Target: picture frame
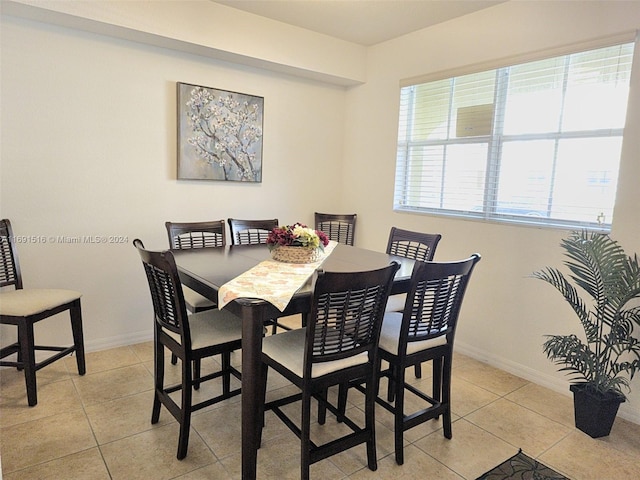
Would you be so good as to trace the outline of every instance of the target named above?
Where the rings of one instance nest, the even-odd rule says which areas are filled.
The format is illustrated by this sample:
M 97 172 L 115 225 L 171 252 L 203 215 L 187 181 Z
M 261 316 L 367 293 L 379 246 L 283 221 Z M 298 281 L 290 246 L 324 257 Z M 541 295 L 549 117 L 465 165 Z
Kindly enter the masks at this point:
M 177 179 L 182 180 L 207 180 L 260 183 L 262 179 L 262 162 L 264 97 L 179 82 L 177 82 L 178 128 Z

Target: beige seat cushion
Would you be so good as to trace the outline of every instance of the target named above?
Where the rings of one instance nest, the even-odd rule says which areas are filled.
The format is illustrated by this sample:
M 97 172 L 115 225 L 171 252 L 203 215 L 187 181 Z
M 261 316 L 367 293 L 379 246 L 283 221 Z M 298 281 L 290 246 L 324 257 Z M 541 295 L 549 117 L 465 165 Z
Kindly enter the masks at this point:
M 191 349 L 195 350 L 213 345 L 217 345 L 238 340 L 242 337 L 241 319 L 237 316 L 224 310 L 210 310 L 197 313 L 188 316 L 191 335 Z M 171 336 L 179 343 L 181 342 L 180 336 L 172 332 L 165 330 Z
M 269 336 L 263 339 L 263 353 L 282 365 L 302 379 L 303 373 L 304 351 L 306 336 L 306 328 L 300 328 L 291 331 Z M 312 378 L 316 378 L 348 367 L 366 363 L 368 360 L 368 353 L 364 352 L 348 358 L 326 362 L 314 363 L 312 370 Z
M 183 293 L 184 297 L 187 307 L 190 311 L 195 311 L 195 309 L 199 309 L 210 308 L 214 307 L 216 304 L 210 300 L 191 289 L 183 285 Z
M 379 344 L 379 348 L 397 356 L 400 331 L 403 313 L 399 312 L 389 312 L 384 315 Z M 438 346 L 446 344 L 446 334 L 435 338 L 416 342 L 408 342 L 407 347 L 407 355 Z
M 24 317 L 37 314 L 45 311 L 71 302 L 80 298 L 82 294 L 73 290 L 55 289 L 19 289 L 0 292 L 0 314 L 9 316 Z
M 389 295 L 386 307 L 385 312 L 402 312 L 404 309 L 407 295 L 403 293 L 404 294 Z

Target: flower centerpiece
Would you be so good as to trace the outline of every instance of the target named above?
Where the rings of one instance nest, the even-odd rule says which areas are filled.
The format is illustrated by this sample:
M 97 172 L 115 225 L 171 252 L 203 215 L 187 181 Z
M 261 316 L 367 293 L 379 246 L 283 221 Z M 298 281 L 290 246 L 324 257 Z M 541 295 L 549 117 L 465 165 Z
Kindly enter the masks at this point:
M 267 240 L 268 247 L 272 254 L 273 259 L 288 263 L 310 263 L 319 260 L 321 253 L 329 242 L 328 238 L 324 232 L 310 228 L 303 224 L 299 223 L 291 225 L 281 226 L 273 229 L 269 234 Z

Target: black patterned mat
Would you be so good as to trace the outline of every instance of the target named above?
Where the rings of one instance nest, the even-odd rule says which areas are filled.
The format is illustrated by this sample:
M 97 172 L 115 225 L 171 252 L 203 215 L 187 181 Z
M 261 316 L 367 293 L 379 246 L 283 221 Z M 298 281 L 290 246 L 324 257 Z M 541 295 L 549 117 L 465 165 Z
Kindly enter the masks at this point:
M 550 468 L 526 455 L 520 449 L 518 453 L 506 461 L 477 478 L 477 480 L 571 480 L 566 477 L 556 472 Z

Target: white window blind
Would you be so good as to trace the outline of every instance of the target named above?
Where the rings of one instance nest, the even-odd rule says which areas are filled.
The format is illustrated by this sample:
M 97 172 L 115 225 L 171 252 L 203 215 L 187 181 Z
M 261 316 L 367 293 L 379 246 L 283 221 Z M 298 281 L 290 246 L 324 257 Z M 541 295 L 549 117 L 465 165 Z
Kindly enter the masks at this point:
M 582 227 L 609 230 L 612 220 L 631 72 L 634 43 L 618 45 L 409 86 L 401 88 L 394 206 L 396 210 L 427 212 L 514 222 L 566 227 Z

